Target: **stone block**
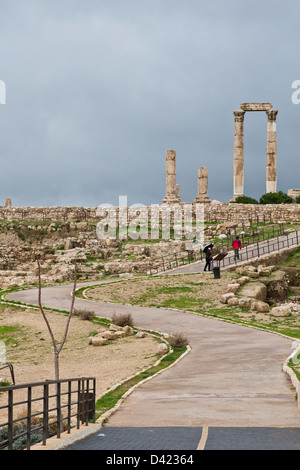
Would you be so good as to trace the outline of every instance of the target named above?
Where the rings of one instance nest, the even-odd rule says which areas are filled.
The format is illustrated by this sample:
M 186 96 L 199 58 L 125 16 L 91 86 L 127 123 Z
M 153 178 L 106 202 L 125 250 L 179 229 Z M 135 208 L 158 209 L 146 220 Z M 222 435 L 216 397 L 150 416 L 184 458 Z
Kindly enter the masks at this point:
M 102 338 L 104 337 L 95 336 L 97 337 L 90 337 L 89 340 L 89 344 L 92 344 L 94 346 L 102 346 L 106 344 L 107 344 L 108 340 L 107 338 Z
M 157 354 L 162 355 L 166 354 L 168 352 L 168 348 L 166 344 L 164 343 L 160 343 L 157 348 Z
M 107 330 L 108 331 L 103 332 L 102 336 L 108 340 L 114 340 L 118 339 L 118 337 L 117 332 L 115 332 Z
M 227 293 L 236 293 L 240 287 L 240 284 L 238 283 L 231 283 L 233 284 L 228 284 L 227 289 Z
M 129 336 L 133 335 L 133 328 L 131 326 L 127 325 L 124 327 L 123 328 L 123 332 L 127 335 L 131 335 Z
M 236 297 L 232 297 L 228 300 L 227 304 L 231 306 L 238 306 L 239 304 L 239 299 Z
M 253 299 L 249 298 L 240 298 L 239 301 L 239 306 L 242 307 L 247 308 L 251 308 L 251 305 L 253 301 Z
M 243 286 L 241 287 L 240 294 L 243 297 L 251 298 L 257 300 L 265 302 L 267 298 L 267 289 L 266 285 L 260 282 L 252 281 L 254 282 L 249 282 Z
M 228 300 L 233 297 L 235 297 L 234 293 L 230 292 L 232 293 L 226 293 L 222 295 L 221 294 L 220 301 L 221 303 L 226 304 L 227 304 Z
M 261 313 L 265 313 L 269 312 L 270 308 L 269 304 L 265 302 L 259 301 L 253 301 L 251 305 L 251 309 Z

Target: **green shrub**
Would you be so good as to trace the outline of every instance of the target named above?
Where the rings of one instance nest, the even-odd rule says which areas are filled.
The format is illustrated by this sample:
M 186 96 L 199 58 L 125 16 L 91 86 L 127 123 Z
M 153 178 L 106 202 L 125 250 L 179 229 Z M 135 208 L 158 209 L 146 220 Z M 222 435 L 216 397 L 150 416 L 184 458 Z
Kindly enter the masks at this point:
M 298 204 L 300 204 L 300 195 L 296 197 L 295 202 Z
M 276 193 L 267 193 L 261 196 L 260 200 L 259 201 L 260 204 L 289 204 L 293 203 L 293 199 L 285 193 L 281 191 L 280 191 Z
M 255 199 L 250 197 L 244 196 L 239 196 L 235 199 L 234 203 L 247 204 L 258 204 L 258 201 Z

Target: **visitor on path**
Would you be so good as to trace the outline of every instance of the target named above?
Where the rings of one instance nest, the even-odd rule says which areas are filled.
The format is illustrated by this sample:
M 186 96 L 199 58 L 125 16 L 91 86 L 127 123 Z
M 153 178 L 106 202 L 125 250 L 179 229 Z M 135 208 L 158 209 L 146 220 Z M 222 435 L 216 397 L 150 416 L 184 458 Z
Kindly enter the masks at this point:
M 206 263 L 204 269 L 204 271 L 206 271 L 208 267 L 208 271 L 211 271 L 212 252 L 212 249 L 214 245 L 211 243 L 208 245 L 206 245 L 203 251 L 205 253 L 206 259 Z
M 234 254 L 234 258 L 235 260 L 239 259 L 239 250 L 240 250 L 242 246 L 241 241 L 240 242 L 238 235 L 235 240 L 232 242 L 232 246 L 234 250 L 235 256 Z

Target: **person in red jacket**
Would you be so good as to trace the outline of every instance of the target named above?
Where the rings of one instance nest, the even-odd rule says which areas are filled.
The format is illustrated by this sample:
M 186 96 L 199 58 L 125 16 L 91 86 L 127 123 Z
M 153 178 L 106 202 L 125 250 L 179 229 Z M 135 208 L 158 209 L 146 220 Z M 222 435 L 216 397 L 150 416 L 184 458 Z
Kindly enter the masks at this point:
M 235 240 L 232 242 L 232 246 L 234 250 L 235 254 L 234 260 L 239 259 L 239 250 L 240 250 L 242 246 L 241 241 L 240 242 L 238 235 Z

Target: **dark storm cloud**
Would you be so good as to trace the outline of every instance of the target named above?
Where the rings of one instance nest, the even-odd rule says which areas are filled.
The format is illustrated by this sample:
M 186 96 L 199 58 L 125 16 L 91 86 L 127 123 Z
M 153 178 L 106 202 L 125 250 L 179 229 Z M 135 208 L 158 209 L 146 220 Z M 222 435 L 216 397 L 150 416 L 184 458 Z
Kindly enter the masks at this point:
M 175 0 L 98 0 L 26 1 L 17 0 L 10 2 L 0 1 L 0 79 L 5 81 L 7 88 L 7 104 L 0 106 L 1 132 L 1 198 L 11 197 L 14 205 L 96 205 L 107 202 L 117 204 L 119 195 L 127 195 L 129 203 L 160 203 L 165 194 L 165 150 L 177 150 L 177 181 L 180 185 L 182 200 L 192 201 L 197 194 L 197 166 L 209 166 L 209 195 L 214 199 L 229 200 L 232 194 L 233 144 L 234 122 L 232 113 L 244 101 L 270 101 L 278 110 L 278 189 L 298 188 L 300 107 L 291 103 L 291 83 L 298 78 L 298 20 L 300 8 L 294 1 L 254 0 L 179 1 Z M 247 113 L 245 120 L 245 192 L 255 198 L 265 192 L 266 137 L 266 115 Z

